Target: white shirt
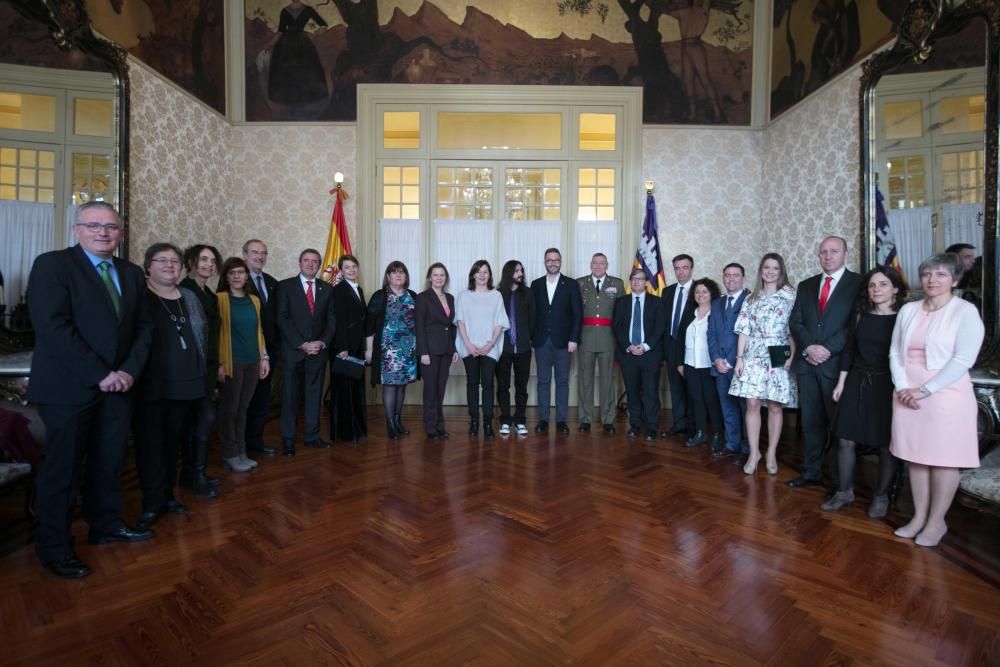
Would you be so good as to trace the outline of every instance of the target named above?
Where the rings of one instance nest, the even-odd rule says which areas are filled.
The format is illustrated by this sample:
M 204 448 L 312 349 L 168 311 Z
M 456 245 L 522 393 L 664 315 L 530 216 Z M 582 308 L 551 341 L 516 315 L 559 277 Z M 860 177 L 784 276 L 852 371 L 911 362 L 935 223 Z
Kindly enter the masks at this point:
M 461 323 L 465 329 L 467 337 L 472 345 L 480 345 L 490 340 L 497 326 L 504 330 L 509 329 L 510 325 L 501 294 L 497 289 L 480 292 L 472 290 L 464 290 L 457 295 L 455 301 L 455 324 Z M 495 361 L 498 360 L 502 351 L 503 339 L 502 331 L 487 355 Z M 460 333 L 456 333 L 456 350 L 460 357 L 464 358 L 470 355 Z
M 670 335 L 673 336 L 677 333 L 673 329 L 673 318 L 677 304 L 678 297 L 684 300 L 688 299 L 693 279 L 689 279 L 689 281 L 683 284 L 678 283 L 674 293 L 669 314 L 668 326 L 670 330 Z M 683 302 L 681 308 L 683 313 Z
M 315 277 L 311 279 L 307 279 L 304 275 L 300 273 L 299 276 L 301 285 L 304 293 L 308 293 L 308 287 L 307 282 L 312 282 L 312 290 L 314 301 L 317 293 L 316 284 L 317 280 Z
M 629 341 L 631 341 L 631 334 L 633 321 L 635 302 L 635 298 L 638 297 L 640 309 L 640 338 L 643 347 L 646 352 L 650 351 L 650 347 L 645 341 L 644 323 L 645 303 L 646 292 L 645 291 L 640 294 L 634 294 L 629 297 L 630 303 L 629 334 Z M 632 344 L 630 342 L 626 349 Z
M 595 289 L 598 289 L 598 282 L 602 283 L 606 283 L 608 276 L 606 274 L 600 278 L 597 277 L 592 274 L 591 278 L 594 285 Z
M 345 279 L 345 283 L 346 281 L 354 291 L 360 301 L 360 295 L 358 283 L 356 281 L 352 281 L 348 279 Z
M 832 274 L 822 274 L 820 279 L 819 294 L 822 295 L 823 287 L 827 277 L 831 277 L 833 279 L 830 284 L 830 290 L 828 296 L 828 300 L 833 294 L 842 277 L 846 270 L 846 266 L 842 266 L 840 269 Z
M 684 363 L 695 368 L 708 368 L 712 365 L 709 356 L 707 341 L 707 329 L 710 311 L 703 317 L 699 319 L 697 312 L 686 330 Z
M 554 294 L 558 285 L 561 274 L 557 274 L 554 279 L 554 280 L 547 275 L 546 278 L 546 285 L 548 297 L 549 304 L 551 305 L 554 297 Z

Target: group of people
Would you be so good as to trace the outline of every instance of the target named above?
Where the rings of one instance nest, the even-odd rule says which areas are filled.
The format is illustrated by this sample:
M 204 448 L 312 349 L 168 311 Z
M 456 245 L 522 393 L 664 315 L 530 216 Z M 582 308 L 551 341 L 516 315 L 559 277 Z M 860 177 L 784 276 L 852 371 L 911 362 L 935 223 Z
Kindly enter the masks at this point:
M 943 519 L 957 487 L 958 468 L 978 465 L 974 399 L 968 373 L 984 336 L 977 310 L 951 293 L 960 273 L 954 255 L 935 255 L 919 268 L 924 300 L 904 305 L 905 287 L 895 270 L 878 266 L 863 277 L 846 269 L 847 243 L 833 236 L 819 244 L 820 273 L 793 287 L 780 254 L 766 253 L 748 290 L 742 265 L 730 262 L 723 270 L 722 289 L 710 278 L 693 279 L 694 259 L 683 253 L 671 261 L 677 281 L 657 296 L 647 291 L 646 270 L 632 269 L 627 284 L 608 273 L 607 256 L 594 254 L 589 275 L 574 279 L 562 275 L 559 249 L 544 251 L 545 274 L 528 284 L 521 261 L 506 261 L 497 283 L 488 260 L 473 263 L 463 289 L 451 294 L 448 267 L 433 263 L 418 294 L 403 262 L 392 261 L 369 299 L 358 282 L 360 264 L 352 254 L 339 258 L 340 280 L 332 286 L 319 276 L 323 258 L 314 248 L 301 251 L 298 274 L 280 282 L 265 272 L 268 248 L 256 238 L 244 243 L 241 256 L 225 259 L 209 244 L 197 244 L 183 251 L 169 243 L 154 243 L 145 253 L 141 268 L 114 256 L 124 232 L 116 210 L 101 201 L 80 206 L 73 228 L 79 245 L 37 257 L 29 279 L 28 302 L 36 337 L 28 399 L 37 405 L 46 429 L 46 457 L 38 475 L 36 552 L 45 569 L 58 578 L 83 577 L 90 571 L 74 552 L 69 523 L 82 472 L 90 543 L 146 540 L 160 515 L 187 511 L 174 492 L 178 484 L 201 496 L 217 497 L 219 481 L 207 475 L 208 442 L 216 428 L 226 469 L 245 473 L 258 465 L 253 456 L 277 454 L 262 438 L 270 407 L 272 369 L 281 368 L 281 452 L 294 457 L 301 409 L 305 447 L 330 448 L 319 432 L 326 376 L 329 372 L 330 439 L 357 443 L 368 436 L 365 366 L 371 386 L 380 385 L 389 439 L 408 436 L 401 413 L 408 384 L 423 379 L 423 425 L 426 440 L 448 439 L 442 408 L 450 368 L 460 357 L 465 368 L 470 437 L 527 436 L 526 409 L 531 358 L 537 363 L 538 433 L 548 432 L 554 383 L 556 432 L 567 435 L 571 357 L 577 356 L 580 433 L 599 418 L 605 433 L 615 433 L 617 363 L 627 395 L 629 438 L 683 437 L 686 448 L 708 444 L 714 457 L 731 457 L 751 476 L 763 458 L 767 472 L 775 475 L 784 408 L 800 407 L 804 449 L 801 475 L 787 483 L 794 488 L 821 483 L 823 457 L 832 432 L 836 439 L 838 489 L 822 508 L 832 511 L 854 501 L 852 475 L 858 442 L 880 451 L 880 477 L 870 515 L 885 516 L 897 457 L 909 462 L 916 515 L 897 534 L 935 545 L 947 530 Z M 122 522 L 120 475 L 129 428 L 134 432 L 142 510 L 134 527 Z M 665 364 L 674 423 L 660 433 L 660 368 Z M 767 406 L 768 448 L 760 451 L 761 408 Z

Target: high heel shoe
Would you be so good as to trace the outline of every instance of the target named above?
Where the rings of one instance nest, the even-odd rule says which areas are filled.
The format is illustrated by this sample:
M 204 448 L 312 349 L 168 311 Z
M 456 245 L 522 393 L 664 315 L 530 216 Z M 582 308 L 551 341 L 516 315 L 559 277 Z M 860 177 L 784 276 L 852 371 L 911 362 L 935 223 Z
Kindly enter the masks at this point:
M 923 528 L 923 523 L 919 526 L 914 526 L 912 520 L 910 523 L 895 530 L 893 535 L 904 538 L 912 539 L 922 532 Z
M 394 440 L 398 440 L 399 436 L 394 419 L 388 417 L 386 420 L 387 434 L 388 438 Z
M 821 505 L 821 510 L 831 512 L 835 512 L 846 506 L 850 506 L 855 500 L 853 489 L 850 489 L 846 491 L 839 491 L 828 501 Z
M 761 458 L 760 453 L 754 459 L 751 455 L 748 459 L 746 463 L 743 467 L 744 474 L 749 475 L 754 475 L 757 467 Z
M 775 462 L 767 461 L 766 464 L 766 469 L 769 474 L 773 476 L 778 473 L 778 465 L 776 461 Z
M 949 532 L 946 525 L 942 531 L 935 535 L 929 535 L 926 527 L 915 537 L 915 543 L 920 546 L 927 547 L 934 547 L 938 545 L 941 540 Z
M 399 436 L 407 436 L 411 433 L 403 424 L 401 420 L 401 415 L 395 415 L 394 420 L 395 429 Z

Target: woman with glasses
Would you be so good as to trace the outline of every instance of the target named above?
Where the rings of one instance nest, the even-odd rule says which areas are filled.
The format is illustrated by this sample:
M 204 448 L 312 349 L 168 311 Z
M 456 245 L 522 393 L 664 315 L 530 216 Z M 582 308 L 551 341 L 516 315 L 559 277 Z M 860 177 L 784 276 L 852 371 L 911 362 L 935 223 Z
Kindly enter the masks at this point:
M 246 472 L 258 466 L 256 461 L 248 458 L 246 452 L 246 420 L 247 410 L 258 381 L 269 374 L 270 366 L 261 325 L 261 305 L 259 299 L 246 291 L 249 273 L 246 263 L 241 258 L 230 257 L 223 264 L 217 290 L 220 320 L 219 350 L 220 362 L 218 379 L 221 385 L 218 418 L 218 429 L 223 451 L 223 461 L 227 468 L 236 472 Z

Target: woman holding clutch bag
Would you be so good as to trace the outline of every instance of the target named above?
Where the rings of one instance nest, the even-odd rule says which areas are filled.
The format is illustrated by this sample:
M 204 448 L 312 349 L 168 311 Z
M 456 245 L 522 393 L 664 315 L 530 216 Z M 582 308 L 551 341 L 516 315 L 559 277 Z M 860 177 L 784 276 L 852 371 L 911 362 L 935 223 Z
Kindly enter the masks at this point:
M 745 420 L 750 453 L 743 469 L 745 474 L 754 474 L 761 457 L 759 443 L 761 423 L 760 410 L 762 400 L 767 402 L 768 418 L 768 448 L 766 454 L 766 468 L 772 476 L 778 471 L 776 452 L 783 422 L 783 408 L 797 406 L 797 389 L 795 379 L 789 371 L 795 352 L 795 343 L 789 332 L 788 322 L 796 294 L 788 278 L 783 258 L 778 253 L 766 253 L 760 262 L 754 291 L 746 298 L 733 331 L 739 335 L 734 378 L 729 391 L 730 395 L 747 399 Z M 785 359 L 784 364 L 775 363 Z
M 340 361 L 348 358 L 364 359 L 366 346 L 366 304 L 364 292 L 358 282 L 359 264 L 355 256 L 348 254 L 338 258 L 338 266 L 342 279 L 333 289 L 333 304 L 337 320 L 333 343 L 333 352 L 330 357 L 331 372 L 330 431 L 331 439 L 355 443 L 367 437 L 367 413 L 363 366 L 358 377 L 335 371 Z

